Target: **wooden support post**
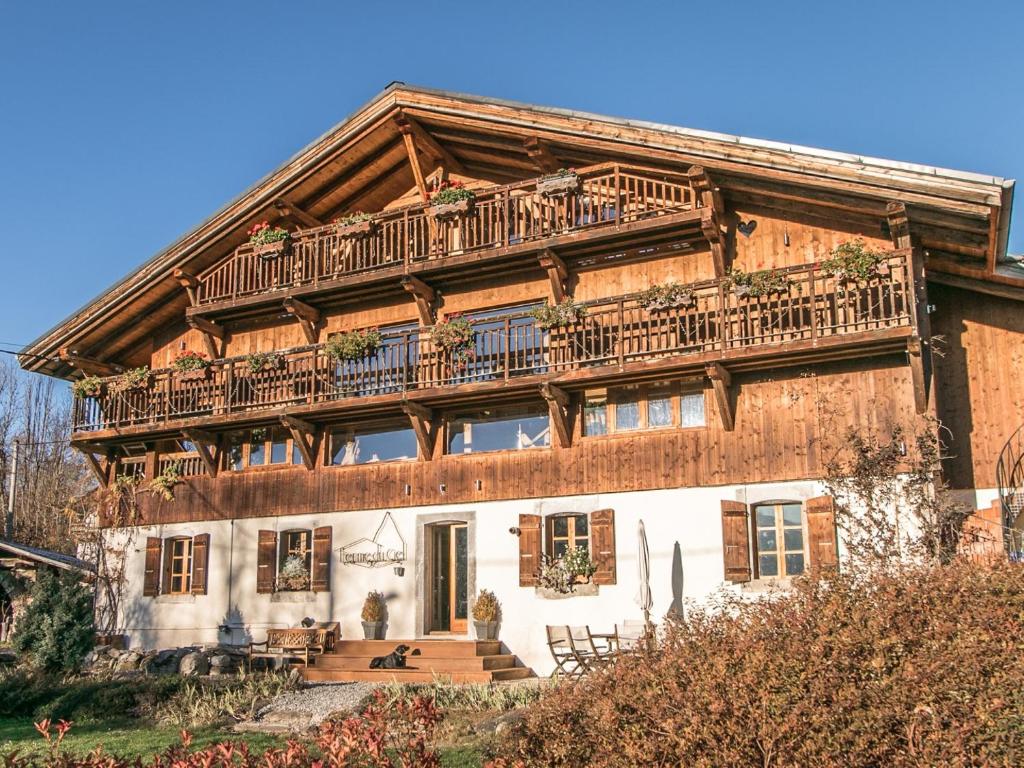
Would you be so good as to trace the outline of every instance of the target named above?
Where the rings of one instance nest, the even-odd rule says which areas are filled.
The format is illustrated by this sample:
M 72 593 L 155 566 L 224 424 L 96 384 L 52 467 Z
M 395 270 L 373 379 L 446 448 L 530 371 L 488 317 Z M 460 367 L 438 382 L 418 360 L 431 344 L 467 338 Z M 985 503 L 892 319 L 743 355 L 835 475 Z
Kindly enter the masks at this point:
M 181 269 L 176 269 L 172 272 L 174 277 L 186 291 L 191 306 L 196 306 L 198 303 L 197 291 L 199 286 L 199 281 L 197 277 L 192 274 Z
M 552 302 L 556 304 L 563 302 L 569 293 L 568 284 L 570 274 L 567 265 L 552 249 L 546 249 L 539 254 L 539 262 L 541 267 L 546 270 L 550 282 Z
M 321 323 L 321 313 L 317 309 L 302 301 L 293 297 L 286 297 L 283 302 L 284 309 L 298 320 L 308 343 L 313 344 L 318 343 Z
M 928 407 L 928 395 L 929 385 L 925 362 L 925 348 L 922 339 L 916 335 L 908 339 L 908 355 L 915 401 L 915 410 L 918 415 L 926 412 Z
M 710 245 L 716 277 L 721 278 L 725 276 L 728 267 L 726 234 L 727 230 L 722 223 L 725 212 L 723 200 L 719 189 L 713 182 L 702 166 L 692 166 L 687 173 L 694 195 L 699 201 L 703 212 L 701 222 L 702 232 Z
M 57 352 L 60 360 L 73 367 L 77 368 L 87 375 L 110 376 L 120 374 L 125 370 L 122 366 L 88 357 L 79 354 L 66 348 L 62 348 Z
M 181 431 L 186 440 L 194 444 L 208 474 L 212 479 L 217 476 L 220 453 L 219 442 L 215 434 L 199 429 L 186 429 Z
M 550 421 L 554 432 L 557 438 L 557 445 L 561 448 L 567 448 L 571 446 L 572 433 L 569 421 L 569 410 L 571 401 L 567 392 L 549 382 L 544 382 L 539 387 L 541 396 L 546 400 L 548 406 Z
M 289 429 L 293 440 L 298 448 L 302 457 L 304 465 L 308 471 L 315 470 L 320 440 L 320 431 L 311 423 L 290 415 L 282 415 L 279 420 L 283 426 Z
M 418 278 L 412 275 L 404 275 L 401 279 L 401 286 L 412 295 L 415 301 L 421 327 L 433 326 L 436 320 L 435 309 L 434 309 L 437 296 L 434 289 Z
M 273 204 L 282 217 L 289 217 L 297 221 L 304 226 L 308 228 L 313 228 L 323 226 L 323 222 L 319 219 L 311 215 L 293 203 L 279 197 Z
M 552 173 L 558 170 L 562 167 L 562 163 L 554 156 L 547 144 L 538 137 L 532 136 L 524 139 L 523 144 L 528 156 L 538 170 L 544 173 Z
M 437 431 L 434 424 L 434 416 L 432 410 L 416 403 L 406 401 L 402 405 L 403 412 L 409 417 L 411 425 L 416 436 L 419 448 L 419 461 L 431 461 L 433 457 Z
M 413 174 L 415 182 L 424 203 L 429 202 L 429 194 L 426 184 L 424 175 L 417 152 L 415 138 L 412 130 L 408 123 L 396 122 L 403 139 L 408 158 Z
M 446 149 L 438 143 L 436 139 L 418 122 L 401 111 L 395 118 L 395 122 L 403 136 L 407 133 L 413 136 L 417 149 L 431 156 L 448 171 L 459 173 L 465 173 L 464 166 Z
M 906 205 L 898 200 L 887 203 L 886 218 L 894 248 L 911 251 L 909 262 L 910 267 L 908 275 L 913 293 L 913 320 L 916 332 L 908 341 L 908 358 L 911 370 L 916 412 L 920 414 L 927 412 L 932 371 L 930 319 L 928 312 L 927 287 L 922 255 L 916 235 L 912 232 Z
M 892 201 L 887 204 L 887 212 L 886 219 L 894 249 L 909 249 L 913 247 L 913 239 L 911 235 L 908 212 L 904 203 L 897 201 Z
M 199 316 L 187 317 L 187 322 L 190 327 L 201 332 L 203 335 L 205 345 L 211 360 L 215 360 L 221 358 L 218 341 L 224 342 L 226 334 L 225 329 L 221 326 L 205 318 Z
M 725 431 L 733 431 L 735 424 L 735 418 L 732 400 L 732 383 L 731 374 L 718 362 L 707 364 L 706 373 L 711 381 L 722 425 Z
M 101 487 L 107 488 L 111 481 L 113 463 L 108 449 L 90 444 L 72 443 L 72 447 L 82 454 Z

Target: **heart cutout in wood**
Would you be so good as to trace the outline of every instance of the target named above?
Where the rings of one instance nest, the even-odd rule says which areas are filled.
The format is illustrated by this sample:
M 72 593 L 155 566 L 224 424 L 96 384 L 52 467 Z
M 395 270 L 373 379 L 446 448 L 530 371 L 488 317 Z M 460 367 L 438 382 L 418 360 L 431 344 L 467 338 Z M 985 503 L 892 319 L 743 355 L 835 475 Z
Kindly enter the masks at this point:
M 755 230 L 757 226 L 757 221 L 752 219 L 747 222 L 740 221 L 737 226 L 737 230 L 745 237 L 749 238 Z

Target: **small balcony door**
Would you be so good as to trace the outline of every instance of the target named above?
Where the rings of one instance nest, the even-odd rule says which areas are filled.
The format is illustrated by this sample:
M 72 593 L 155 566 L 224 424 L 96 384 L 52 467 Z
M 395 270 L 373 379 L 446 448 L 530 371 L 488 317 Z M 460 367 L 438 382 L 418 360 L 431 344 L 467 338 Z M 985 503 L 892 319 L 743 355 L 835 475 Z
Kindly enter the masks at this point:
M 465 634 L 468 629 L 468 530 L 465 522 L 431 524 L 429 540 L 430 548 L 429 567 L 429 631 L 439 633 Z

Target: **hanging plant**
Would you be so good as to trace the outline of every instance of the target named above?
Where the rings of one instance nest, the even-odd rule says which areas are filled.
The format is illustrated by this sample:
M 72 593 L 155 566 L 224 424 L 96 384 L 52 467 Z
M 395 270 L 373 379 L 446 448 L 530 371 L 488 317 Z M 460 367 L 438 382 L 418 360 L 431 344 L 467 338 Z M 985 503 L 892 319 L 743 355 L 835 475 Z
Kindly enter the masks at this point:
M 171 368 L 180 374 L 180 378 L 184 381 L 204 379 L 208 377 L 210 362 L 203 353 L 187 349 L 179 352 L 172 362 Z
M 443 181 L 430 196 L 428 213 L 438 219 L 445 219 L 466 215 L 471 209 L 475 200 L 475 193 L 467 188 L 461 181 Z
M 841 244 L 829 251 L 829 257 L 821 262 L 820 270 L 823 274 L 835 278 L 841 283 L 861 283 L 880 276 L 889 276 L 890 269 L 885 252 L 867 247 L 863 240 L 859 239 Z
M 104 384 L 103 380 L 97 376 L 85 376 L 85 377 L 72 383 L 72 392 L 74 397 L 78 399 L 93 398 L 101 396 L 103 392 Z
M 431 333 L 431 339 L 434 345 L 445 352 L 450 358 L 452 367 L 458 371 L 464 371 L 476 356 L 475 348 L 476 338 L 476 332 L 469 320 L 458 314 L 451 314 L 443 321 L 436 324 Z
M 753 297 L 760 297 L 789 290 L 793 283 L 784 273 L 775 269 L 764 270 L 747 273 L 735 268 L 729 271 L 728 283 L 732 288 L 735 295 L 740 298 Z
M 553 305 L 546 302 L 543 306 L 532 309 L 528 314 L 535 319 L 538 327 L 545 330 L 572 325 L 580 321 L 586 315 L 586 306 L 575 302 L 571 297 L 566 297 L 562 302 Z
M 277 353 L 262 353 L 258 352 L 249 354 L 245 357 L 246 371 L 251 375 L 255 375 L 267 371 L 281 368 L 284 361 L 282 356 Z
M 141 520 L 137 497 L 139 482 L 139 477 L 135 475 L 120 475 L 105 489 L 100 489 L 100 498 L 106 509 L 107 518 L 110 525 L 114 527 L 134 526 Z
M 174 501 L 174 487 L 181 482 L 181 461 L 176 461 L 167 465 L 160 474 L 149 483 L 148 490 L 159 495 L 166 501 Z
M 364 331 L 354 330 L 335 335 L 329 338 L 324 348 L 329 357 L 335 360 L 355 361 L 369 357 L 375 354 L 382 342 L 382 337 L 378 329 L 372 328 Z
M 271 227 L 267 221 L 255 223 L 248 233 L 249 243 L 253 245 L 253 251 L 259 258 L 270 259 L 286 254 L 290 249 L 290 235 L 288 231 L 280 227 Z
M 111 392 L 119 393 L 143 390 L 149 388 L 151 381 L 151 376 L 148 366 L 135 368 L 126 370 L 117 377 L 110 385 Z
M 580 178 L 574 169 L 562 168 L 552 174 L 540 178 L 537 182 L 537 190 L 544 197 L 564 196 L 569 194 L 578 192 L 580 188 Z
M 373 234 L 376 228 L 376 223 L 372 214 L 360 212 L 355 212 L 335 220 L 336 234 L 343 239 L 359 239 Z
M 673 308 L 694 306 L 695 298 L 693 291 L 688 287 L 676 282 L 668 282 L 666 283 L 653 285 L 639 294 L 637 299 L 640 306 L 650 311 L 655 311 Z

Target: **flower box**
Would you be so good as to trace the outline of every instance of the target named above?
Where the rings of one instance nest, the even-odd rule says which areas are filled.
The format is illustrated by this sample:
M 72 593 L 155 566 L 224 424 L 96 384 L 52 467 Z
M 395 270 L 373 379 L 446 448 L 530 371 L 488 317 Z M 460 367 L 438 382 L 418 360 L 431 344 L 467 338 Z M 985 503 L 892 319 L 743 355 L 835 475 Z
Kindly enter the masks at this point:
M 444 220 L 466 216 L 472 210 L 474 201 L 471 199 L 464 199 L 453 202 L 436 204 L 427 207 L 428 214 L 439 220 Z
M 347 224 L 338 224 L 335 231 L 339 238 L 349 240 L 363 239 L 372 236 L 376 231 L 376 222 L 372 220 L 369 219 Z
M 178 373 L 179 379 L 182 381 L 199 381 L 208 379 L 210 375 L 210 369 L 208 366 L 190 370 L 180 371 Z
M 263 260 L 271 260 L 289 254 L 291 247 L 291 239 L 285 239 L 267 243 L 258 243 L 253 245 L 253 251 L 254 255 Z
M 577 193 L 580 188 L 580 177 L 575 173 L 569 173 L 559 174 L 540 178 L 537 182 L 537 190 L 542 196 L 547 197 L 565 196 L 571 193 Z

